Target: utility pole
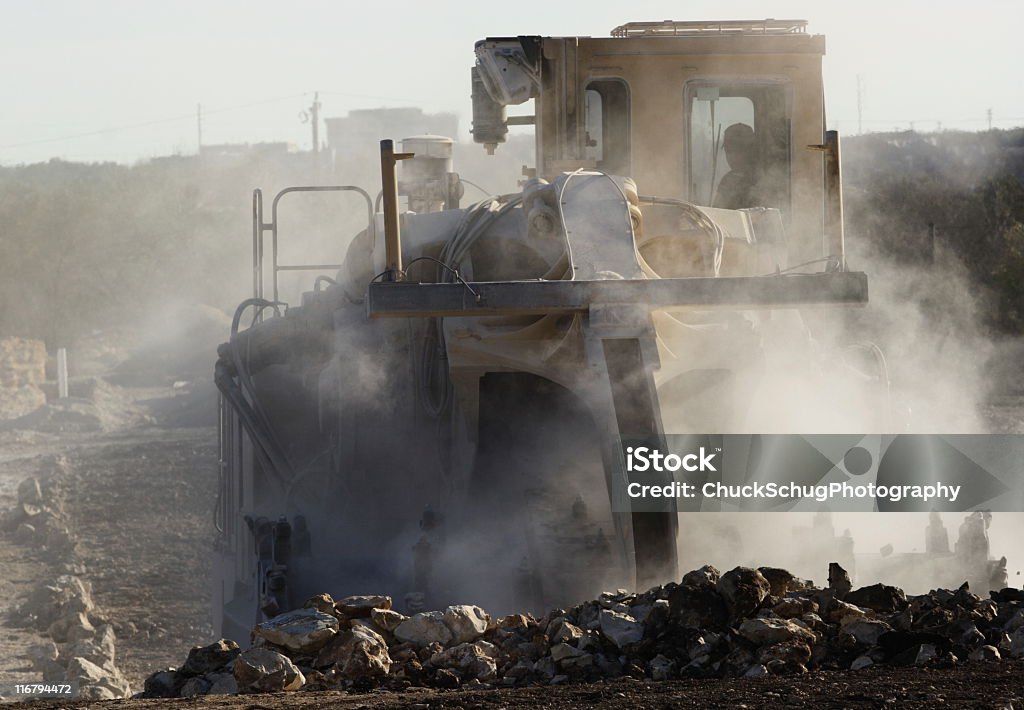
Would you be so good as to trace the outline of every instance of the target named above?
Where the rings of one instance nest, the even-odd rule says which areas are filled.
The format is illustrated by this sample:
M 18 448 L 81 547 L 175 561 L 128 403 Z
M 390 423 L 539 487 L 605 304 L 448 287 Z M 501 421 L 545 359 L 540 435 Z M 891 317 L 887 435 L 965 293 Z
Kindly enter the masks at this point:
M 992 121 L 993 113 L 991 108 L 988 108 L 986 113 L 987 115 L 988 131 L 992 132 Z
M 197 103 L 196 107 L 197 129 L 197 154 L 201 154 L 202 144 L 203 144 L 202 133 L 202 123 L 201 104 Z
M 863 135 L 862 116 L 862 76 L 858 74 L 856 77 L 857 85 L 857 103 L 858 125 L 858 135 Z
M 314 95 L 314 100 L 310 108 L 310 112 L 312 128 L 313 153 L 319 153 L 320 144 L 319 143 L 319 113 L 321 106 L 318 98 L 319 94 L 316 91 Z

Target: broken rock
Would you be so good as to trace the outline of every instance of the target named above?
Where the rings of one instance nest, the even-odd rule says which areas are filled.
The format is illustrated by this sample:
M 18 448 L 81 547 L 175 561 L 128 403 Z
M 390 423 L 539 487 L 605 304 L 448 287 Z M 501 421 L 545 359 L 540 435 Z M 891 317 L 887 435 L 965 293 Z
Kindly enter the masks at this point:
M 392 632 L 403 622 L 409 617 L 395 611 L 389 609 L 373 608 L 370 613 L 370 618 L 374 624 L 385 631 Z
M 689 572 L 684 575 L 681 581 L 681 585 L 700 586 L 705 584 L 716 585 L 721 575 L 720 571 L 712 565 L 705 565 L 700 568 Z
M 882 634 L 892 630 L 890 625 L 880 620 L 862 619 L 857 619 L 849 622 L 841 627 L 844 632 L 849 634 L 860 644 L 866 646 L 875 646 Z
M 218 672 L 226 668 L 241 652 L 237 643 L 227 639 L 221 639 L 216 642 L 205 646 L 192 648 L 185 662 L 180 669 L 180 673 L 187 676 L 195 676 Z
M 669 592 L 669 616 L 681 626 L 697 629 L 715 629 L 724 628 L 728 621 L 729 611 L 722 596 L 710 583 L 701 585 L 681 585 Z
M 648 662 L 648 671 L 652 679 L 656 681 L 663 681 L 671 678 L 676 664 L 670 659 L 660 653 Z
M 185 680 L 185 678 L 172 669 L 159 671 L 152 674 L 145 680 L 144 684 L 143 697 L 150 698 L 166 698 L 177 697 L 180 690 Z
M 78 683 L 83 697 L 90 699 L 128 698 L 131 694 L 129 685 L 121 675 L 111 668 L 98 665 L 84 658 L 72 658 L 68 664 L 65 676 L 67 682 Z
M 816 639 L 814 633 L 791 620 L 768 618 L 752 618 L 744 621 L 739 628 L 739 634 L 752 643 L 757 645 L 774 644 L 797 640 L 813 643 Z
M 179 692 L 179 697 L 187 698 L 199 696 L 208 694 L 212 684 L 206 679 L 202 677 L 192 677 L 185 681 Z
M 734 620 L 742 619 L 756 611 L 770 591 L 770 584 L 758 570 L 744 567 L 736 567 L 723 575 L 717 582 L 716 588 L 725 600 L 731 616 Z
M 239 692 L 237 682 L 233 674 L 229 672 L 214 674 L 206 676 L 210 681 L 210 686 L 207 692 L 208 695 L 236 694 Z
M 775 662 L 798 665 L 806 665 L 811 657 L 811 648 L 807 643 L 801 640 L 796 639 L 763 647 L 759 653 L 758 659 L 761 664 L 770 667 Z
M 983 645 L 971 651 L 968 657 L 968 660 L 973 661 L 996 661 L 1001 660 L 1001 655 L 999 651 L 996 647 L 989 645 Z
M 829 588 L 833 590 L 837 598 L 842 599 L 852 590 L 852 584 L 848 572 L 838 563 L 833 562 L 829 564 L 828 582 Z
M 434 611 L 417 613 L 397 626 L 394 631 L 395 638 L 400 641 L 414 644 L 419 647 L 424 647 L 432 643 L 439 643 L 443 646 L 451 643 L 453 638 L 452 633 L 445 621 L 445 615 L 440 612 Z
M 480 607 L 471 605 L 456 605 L 447 607 L 443 615 L 443 621 L 450 631 L 455 643 L 465 643 L 474 641 L 486 632 L 491 617 Z
M 770 586 L 770 594 L 779 597 L 785 596 L 789 592 L 797 591 L 805 588 L 809 585 L 804 581 L 799 579 L 785 569 L 772 567 L 759 567 L 758 571 L 768 582 Z
M 854 590 L 845 595 L 844 601 L 857 606 L 881 612 L 895 612 L 907 607 L 907 600 L 903 591 L 897 587 L 881 584 L 875 584 Z
M 87 615 L 82 612 L 75 612 L 62 617 L 53 622 L 48 628 L 47 632 L 51 638 L 58 642 L 72 642 L 93 637 L 95 629 L 90 622 Z
M 562 618 L 553 621 L 548 630 L 548 635 L 553 643 L 573 643 L 578 640 L 583 636 L 582 630 L 578 627 Z
M 870 656 L 862 655 L 853 660 L 850 666 L 850 670 L 855 671 L 863 669 L 873 665 L 875 663 Z
M 603 608 L 600 614 L 600 629 L 602 634 L 619 648 L 638 642 L 643 638 L 645 628 L 630 615 Z
M 277 692 L 298 690 L 305 682 L 305 678 L 299 669 L 285 656 L 269 649 L 261 648 L 251 648 L 241 653 L 236 659 L 233 665 L 233 671 L 239 692 Z
M 493 680 L 497 674 L 497 664 L 493 656 L 496 651 L 494 646 L 486 642 L 480 641 L 474 643 L 464 643 L 433 655 L 430 659 L 430 664 L 438 668 L 445 668 L 459 671 L 464 680 L 476 679 L 482 682 Z
M 373 608 L 388 610 L 392 608 L 392 597 L 380 595 L 355 595 L 341 599 L 335 603 L 335 610 L 341 615 L 352 618 L 363 618 L 371 616 Z
M 347 679 L 356 681 L 386 676 L 390 671 L 392 663 L 385 640 L 377 633 L 363 625 L 355 625 L 350 629 L 342 632 L 332 639 L 319 653 L 314 664 L 318 668 L 333 667 Z
M 295 651 L 306 653 L 315 652 L 325 645 L 336 633 L 339 626 L 337 618 L 314 609 L 307 608 L 281 614 L 256 626 L 253 631 L 254 635 L 276 645 Z

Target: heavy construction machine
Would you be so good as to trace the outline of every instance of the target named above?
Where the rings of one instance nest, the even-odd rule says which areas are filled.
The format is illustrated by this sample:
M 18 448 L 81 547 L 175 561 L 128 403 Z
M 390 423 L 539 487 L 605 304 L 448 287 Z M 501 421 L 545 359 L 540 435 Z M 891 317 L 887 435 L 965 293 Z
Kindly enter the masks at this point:
M 494 37 L 477 42 L 471 77 L 474 140 L 492 152 L 504 142 L 510 126 L 533 124 L 536 164 L 524 170 L 521 190 L 464 206 L 450 138 L 428 135 L 381 143 L 381 194 L 351 186 L 289 187 L 274 198 L 268 221 L 259 190 L 253 197 L 253 295 L 240 306 L 215 368 L 222 404 L 215 603 L 221 634 L 245 640 L 253 622 L 293 607 L 314 593 L 384 593 L 408 611 L 449 603 L 480 603 L 497 612 L 565 605 L 607 587 L 644 587 L 676 578 L 679 506 L 672 498 L 640 510 L 621 500 L 625 442 L 663 443 L 665 434 L 741 433 L 788 426 L 779 403 L 763 385 L 766 373 L 785 370 L 821 400 L 845 377 L 875 387 L 884 377 L 858 371 L 821 344 L 838 308 L 867 302 L 867 276 L 849 269 L 845 259 L 838 135 L 825 129 L 821 65 L 825 38 L 807 33 L 805 21 L 628 23 L 605 37 Z M 295 191 L 352 192 L 366 201 L 366 225 L 336 264 L 282 264 L 279 259 L 279 201 Z M 296 269 L 319 272 L 313 287 L 291 308 L 280 302 L 279 275 Z

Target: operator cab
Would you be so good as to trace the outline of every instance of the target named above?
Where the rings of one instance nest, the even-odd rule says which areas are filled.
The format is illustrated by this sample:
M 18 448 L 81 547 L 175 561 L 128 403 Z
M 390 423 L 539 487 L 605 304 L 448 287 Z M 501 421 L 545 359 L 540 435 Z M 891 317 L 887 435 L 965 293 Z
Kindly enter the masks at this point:
M 505 139 L 509 125 L 532 123 L 536 126 L 536 176 L 550 180 L 562 172 L 583 168 L 632 177 L 641 194 L 675 199 L 710 208 L 743 209 L 765 207 L 778 209 L 785 225 L 790 263 L 841 253 L 841 248 L 822 239 L 826 216 L 825 170 L 821 151 L 808 150 L 823 143 L 824 121 L 821 67 L 825 37 L 808 34 L 803 20 L 759 20 L 753 21 L 628 23 L 614 29 L 608 38 L 493 37 L 477 43 L 474 73 L 474 139 L 492 151 Z M 533 102 L 534 116 L 506 116 L 506 106 Z

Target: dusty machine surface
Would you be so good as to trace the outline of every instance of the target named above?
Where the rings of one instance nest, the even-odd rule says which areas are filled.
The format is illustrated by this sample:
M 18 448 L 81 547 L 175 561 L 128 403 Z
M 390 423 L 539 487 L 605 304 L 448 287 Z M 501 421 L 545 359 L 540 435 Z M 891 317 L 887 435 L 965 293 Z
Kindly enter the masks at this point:
M 610 487 L 625 476 L 622 441 L 658 442 L 668 433 L 730 433 L 785 426 L 760 380 L 774 367 L 798 373 L 811 395 L 823 397 L 844 376 L 862 381 L 867 397 L 884 390 L 884 374 L 855 371 L 848 356 L 819 347 L 818 335 L 835 321 L 836 308 L 867 302 L 867 277 L 848 268 L 844 254 L 838 135 L 824 130 L 821 62 L 825 38 L 809 34 L 803 21 L 626 23 L 605 38 L 497 37 L 477 42 L 472 81 L 474 140 L 493 152 L 505 139 L 509 125 L 534 124 L 537 154 L 518 191 L 464 206 L 450 139 L 430 135 L 382 144 L 382 194 L 347 186 L 290 189 L 275 197 L 268 222 L 259 190 L 254 197 L 253 296 L 241 305 L 215 370 L 222 398 L 216 601 L 221 635 L 244 640 L 255 621 L 295 607 L 311 594 L 387 593 L 409 611 L 471 600 L 497 612 L 565 605 L 607 588 L 647 586 L 676 578 L 678 511 L 671 500 L 658 512 L 611 512 Z M 355 191 L 367 201 L 367 225 L 336 264 L 279 264 L 277 202 L 296 190 Z M 298 306 L 279 304 L 278 273 L 299 269 L 321 274 Z M 507 106 L 533 103 L 532 116 L 507 116 Z

